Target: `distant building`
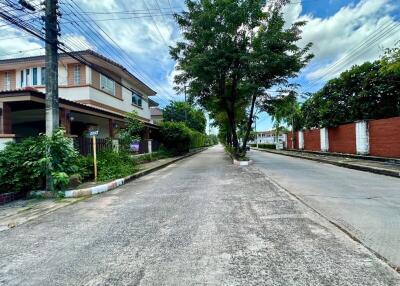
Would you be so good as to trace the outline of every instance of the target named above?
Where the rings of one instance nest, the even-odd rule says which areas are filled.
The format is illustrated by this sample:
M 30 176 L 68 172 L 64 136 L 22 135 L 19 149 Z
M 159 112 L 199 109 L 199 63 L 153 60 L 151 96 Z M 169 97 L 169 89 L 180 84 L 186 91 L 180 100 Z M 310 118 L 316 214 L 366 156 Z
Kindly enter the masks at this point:
M 151 121 L 152 123 L 156 125 L 160 125 L 163 121 L 163 110 L 161 108 L 157 107 L 150 107 Z
M 262 144 L 275 144 L 280 141 L 285 141 L 285 135 L 281 132 L 280 131 L 277 137 L 276 130 L 271 130 L 267 131 L 257 132 L 257 139 L 250 142 L 252 144 L 257 144 L 255 143 Z

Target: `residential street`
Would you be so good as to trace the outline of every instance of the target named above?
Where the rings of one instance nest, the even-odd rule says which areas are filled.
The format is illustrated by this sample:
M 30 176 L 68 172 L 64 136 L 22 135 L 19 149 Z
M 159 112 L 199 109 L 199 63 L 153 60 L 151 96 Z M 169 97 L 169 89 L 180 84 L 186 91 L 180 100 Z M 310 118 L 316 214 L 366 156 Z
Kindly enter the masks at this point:
M 242 168 L 233 165 L 221 146 L 217 146 L 130 183 L 118 189 L 69 206 L 10 230 L 0 232 L 0 285 L 276 285 L 400 285 L 400 276 L 368 250 L 286 192 L 271 183 L 258 167 L 273 169 L 273 177 L 281 176 L 285 185 L 295 184 L 291 180 L 299 181 L 302 190 L 306 181 L 314 182 L 309 186 L 320 184 L 321 188 L 329 190 L 333 187 L 355 186 L 356 182 L 340 175 L 344 172 L 353 178 L 365 179 L 357 184 L 367 184 L 372 187 L 373 175 L 354 173 L 349 170 L 332 171 L 337 177 L 320 182 L 313 177 L 305 178 L 300 174 L 295 176 L 295 159 L 256 153 L 258 165 Z M 309 168 L 303 172 L 318 173 L 318 168 L 334 168 L 300 160 L 299 164 Z M 395 226 L 396 215 L 392 211 L 387 231 Z M 355 205 L 354 209 L 358 217 L 365 217 L 368 209 L 362 212 Z M 278 166 L 280 161 L 288 160 L 287 175 L 283 175 L 284 165 Z M 388 186 L 395 179 L 380 177 Z M 389 207 L 397 202 L 382 200 Z
M 258 151 L 250 151 L 250 156 L 255 162 L 257 167 L 261 169 L 270 176 L 282 186 L 331 219 L 349 231 L 370 248 L 386 258 L 394 265 L 400 266 L 400 179 L 396 178 L 343 168 L 321 163 Z

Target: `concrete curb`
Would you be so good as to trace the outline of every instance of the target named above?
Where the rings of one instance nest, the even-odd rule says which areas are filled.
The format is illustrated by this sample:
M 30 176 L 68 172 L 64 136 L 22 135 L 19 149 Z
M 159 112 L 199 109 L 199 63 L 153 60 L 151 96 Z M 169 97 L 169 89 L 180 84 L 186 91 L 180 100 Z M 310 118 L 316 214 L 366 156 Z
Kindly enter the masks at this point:
M 352 164 L 341 162 L 336 162 L 324 159 L 319 158 L 315 158 L 294 154 L 283 153 L 278 151 L 268 150 L 269 149 L 250 148 L 257 151 L 259 151 L 286 156 L 303 159 L 314 161 L 322 163 L 325 163 L 337 166 L 356 170 L 368 172 L 383 175 L 399 178 L 400 176 L 400 172 L 392 170 L 377 168 L 359 165 Z
M 303 153 L 308 154 L 321 155 L 335 157 L 344 157 L 357 159 L 381 162 L 389 162 L 397 164 L 400 164 L 400 159 L 396 158 L 388 157 L 380 157 L 367 155 L 353 154 L 344 153 L 328 152 L 315 151 L 305 150 L 292 149 L 290 150 L 286 150 L 288 151 L 301 154 Z
M 233 158 L 233 163 L 234 165 L 243 166 L 248 166 L 253 164 L 254 163 L 253 160 L 245 161 L 241 161 L 234 159 Z
M 89 188 L 66 191 L 64 196 L 67 198 L 75 198 L 92 196 L 98 194 L 110 191 L 131 181 L 151 173 L 166 167 L 176 162 L 192 156 L 201 152 L 208 148 L 204 148 L 182 156 L 158 166 L 138 172 L 132 175 L 123 178 L 117 179 L 111 182 L 97 186 Z

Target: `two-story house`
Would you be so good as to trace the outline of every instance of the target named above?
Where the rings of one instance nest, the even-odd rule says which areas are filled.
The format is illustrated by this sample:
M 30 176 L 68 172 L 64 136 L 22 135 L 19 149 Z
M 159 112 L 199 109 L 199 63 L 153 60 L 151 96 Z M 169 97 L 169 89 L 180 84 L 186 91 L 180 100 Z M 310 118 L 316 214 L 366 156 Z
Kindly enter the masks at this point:
M 155 125 L 151 123 L 151 115 L 149 105 L 150 97 L 157 93 L 133 75 L 125 68 L 117 63 L 95 52 L 88 50 L 73 53 L 84 58 L 88 64 L 83 64 L 66 54 L 59 54 L 59 67 L 58 71 L 59 89 L 60 123 L 66 130 L 68 135 L 82 137 L 86 136 L 88 129 L 99 129 L 99 138 L 113 138 L 118 127 L 123 126 L 125 117 L 128 112 L 136 111 L 140 119 L 146 126 L 145 138 L 149 138 L 152 130 L 158 129 Z M 39 134 L 45 132 L 45 76 L 46 72 L 44 55 L 23 58 L 0 60 L 0 145 L 4 142 Z

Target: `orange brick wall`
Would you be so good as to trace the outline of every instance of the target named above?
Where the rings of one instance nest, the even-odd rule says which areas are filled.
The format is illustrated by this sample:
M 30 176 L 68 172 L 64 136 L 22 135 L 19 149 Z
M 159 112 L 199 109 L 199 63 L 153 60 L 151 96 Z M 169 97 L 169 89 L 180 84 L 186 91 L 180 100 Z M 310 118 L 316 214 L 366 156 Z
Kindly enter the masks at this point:
M 318 129 L 314 129 L 312 130 L 305 130 L 304 133 L 304 150 L 311 151 L 321 151 L 320 136 L 320 130 Z
M 329 128 L 328 132 L 329 136 L 329 152 L 345 153 L 350 154 L 356 154 L 356 137 L 355 122 L 350 124 L 341 125 L 334 128 Z
M 394 117 L 392 118 L 376 120 L 369 121 L 369 135 L 370 151 L 370 155 L 374 156 L 391 157 L 400 157 L 400 117 Z

